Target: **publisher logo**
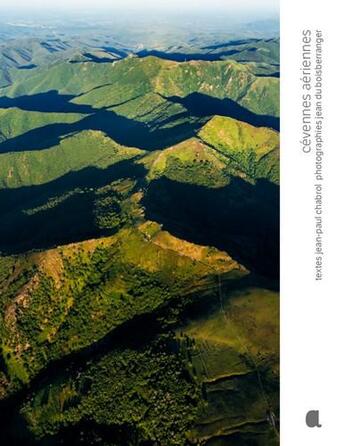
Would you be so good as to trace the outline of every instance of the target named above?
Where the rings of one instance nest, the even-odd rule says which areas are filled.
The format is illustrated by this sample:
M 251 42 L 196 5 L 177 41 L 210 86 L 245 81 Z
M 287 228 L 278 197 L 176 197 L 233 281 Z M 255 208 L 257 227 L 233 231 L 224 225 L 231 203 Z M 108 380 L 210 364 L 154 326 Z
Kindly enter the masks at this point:
M 312 428 L 316 427 L 320 428 L 322 426 L 319 422 L 319 411 L 317 410 L 311 410 L 313 411 L 309 411 L 306 415 L 306 423 L 308 427 Z

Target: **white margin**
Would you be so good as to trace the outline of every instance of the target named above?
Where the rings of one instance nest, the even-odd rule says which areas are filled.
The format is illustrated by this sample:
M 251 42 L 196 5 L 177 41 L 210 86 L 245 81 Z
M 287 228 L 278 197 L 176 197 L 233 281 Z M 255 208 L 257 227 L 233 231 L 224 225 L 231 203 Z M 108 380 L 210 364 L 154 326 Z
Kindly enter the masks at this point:
M 341 2 L 329 0 L 302 0 L 298 2 L 281 0 L 281 319 L 281 446 L 335 446 L 345 444 L 345 294 L 344 290 L 345 274 L 345 221 L 344 217 L 345 177 L 345 112 L 345 73 L 344 69 L 345 49 L 345 17 Z M 302 153 L 300 145 L 301 109 L 299 76 L 301 59 L 301 30 L 306 28 L 315 29 L 321 28 L 325 37 L 324 50 L 324 61 L 325 155 L 324 159 L 325 181 L 325 256 L 324 279 L 320 284 L 314 281 L 313 216 L 313 157 Z M 307 428 L 305 421 L 306 411 L 319 409 L 321 428 Z

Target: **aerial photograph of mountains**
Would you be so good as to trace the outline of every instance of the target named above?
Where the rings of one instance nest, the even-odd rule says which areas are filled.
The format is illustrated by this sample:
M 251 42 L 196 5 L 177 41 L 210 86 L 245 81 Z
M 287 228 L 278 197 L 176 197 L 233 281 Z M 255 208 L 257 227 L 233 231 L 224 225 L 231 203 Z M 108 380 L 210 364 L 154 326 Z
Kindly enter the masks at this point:
M 56 8 L 42 0 L 3 0 L 0 8 L 0 444 L 4 446 L 278 446 L 279 438 L 279 8 L 275 0 L 145 0 L 62 0 Z

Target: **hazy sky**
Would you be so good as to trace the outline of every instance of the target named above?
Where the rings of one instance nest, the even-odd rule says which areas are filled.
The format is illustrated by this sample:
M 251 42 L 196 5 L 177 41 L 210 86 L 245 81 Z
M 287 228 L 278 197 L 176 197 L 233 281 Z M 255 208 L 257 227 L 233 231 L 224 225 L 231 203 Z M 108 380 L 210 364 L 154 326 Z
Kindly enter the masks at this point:
M 277 12 L 279 7 L 279 0 L 60 0 L 56 1 L 46 0 L 0 0 L 0 9 L 16 9 L 36 9 L 45 10 L 53 9 L 52 4 L 55 4 L 54 9 L 92 9 L 105 10 L 110 8 L 115 9 L 119 8 L 131 9 L 178 10 L 176 9 L 195 10 L 193 9 L 205 10 L 209 9 L 216 10 L 224 10 L 236 12 L 245 11 L 258 11 Z

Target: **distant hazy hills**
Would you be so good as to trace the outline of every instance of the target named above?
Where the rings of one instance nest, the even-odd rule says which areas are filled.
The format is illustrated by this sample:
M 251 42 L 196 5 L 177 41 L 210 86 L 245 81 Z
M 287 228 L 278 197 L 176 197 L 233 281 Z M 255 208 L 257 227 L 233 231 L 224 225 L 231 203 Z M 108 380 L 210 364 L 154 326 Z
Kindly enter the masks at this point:
M 178 46 L 159 46 L 143 50 L 140 45 L 134 46 L 127 46 L 111 39 L 97 37 L 93 39 L 49 38 L 43 39 L 31 38 L 7 40 L 0 44 L 0 87 L 9 86 L 19 75 L 18 70 L 25 71 L 45 66 L 63 60 L 75 63 L 89 61 L 102 63 L 115 61 L 137 53 L 139 57 L 153 55 L 167 60 L 180 61 L 202 60 L 207 61 L 227 60 L 231 59 L 251 64 L 252 68 L 258 75 L 279 77 L 279 39 L 258 39 L 240 40 L 221 43 L 215 41 L 205 46 L 197 46 L 191 43 L 183 43 Z
M 81 42 L 77 39 L 69 40 L 54 38 L 48 39 L 27 38 L 25 39 L 17 39 L 8 41 L 0 42 L 0 86 L 5 86 L 11 84 L 13 80 L 17 75 L 17 70 L 31 70 L 38 67 L 43 67 L 60 60 L 73 61 L 79 61 L 92 60 L 101 62 L 106 61 L 116 60 L 127 56 L 127 53 L 121 49 L 99 47 L 86 42 Z

